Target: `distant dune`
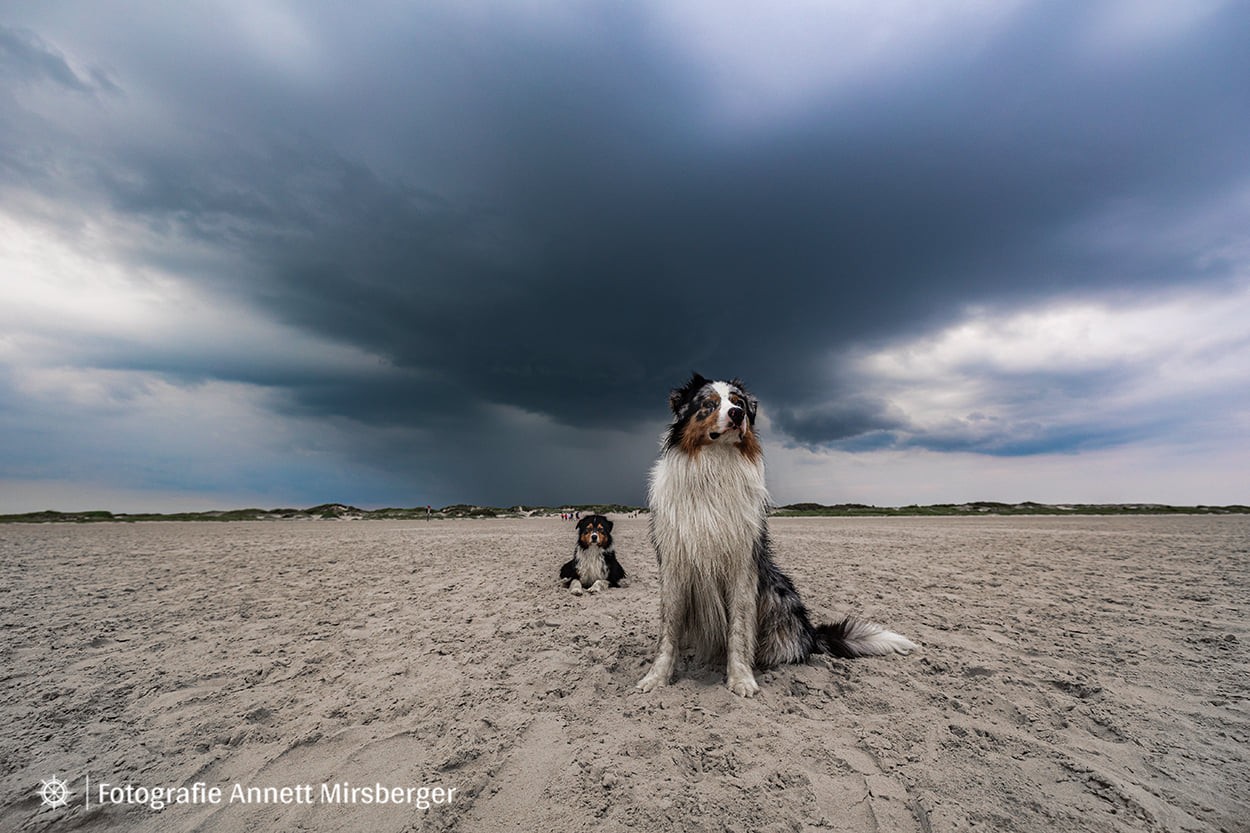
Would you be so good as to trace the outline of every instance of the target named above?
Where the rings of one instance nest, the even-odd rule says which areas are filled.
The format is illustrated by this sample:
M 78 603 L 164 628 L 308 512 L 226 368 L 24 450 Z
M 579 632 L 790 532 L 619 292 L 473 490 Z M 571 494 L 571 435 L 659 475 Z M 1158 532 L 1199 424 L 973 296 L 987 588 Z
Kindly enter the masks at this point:
M 523 505 L 504 507 L 457 504 L 436 508 L 431 507 L 364 509 L 342 503 L 328 503 L 305 509 L 284 508 L 266 509 L 255 508 L 178 513 L 115 513 L 107 511 L 63 511 L 49 510 L 20 514 L 0 515 L 0 523 L 66 523 L 168 521 L 373 520 L 464 519 L 548 517 L 571 512 L 624 515 L 647 511 L 645 507 L 616 504 L 573 504 L 556 507 Z M 1217 506 L 1180 506 L 1152 503 L 1077 504 L 1008 503 L 980 501 L 967 503 L 883 507 L 854 503 L 828 505 L 806 502 L 775 507 L 775 516 L 855 516 L 859 517 L 997 515 L 1126 515 L 1193 514 L 1209 515 L 1250 514 L 1250 506 L 1237 504 Z

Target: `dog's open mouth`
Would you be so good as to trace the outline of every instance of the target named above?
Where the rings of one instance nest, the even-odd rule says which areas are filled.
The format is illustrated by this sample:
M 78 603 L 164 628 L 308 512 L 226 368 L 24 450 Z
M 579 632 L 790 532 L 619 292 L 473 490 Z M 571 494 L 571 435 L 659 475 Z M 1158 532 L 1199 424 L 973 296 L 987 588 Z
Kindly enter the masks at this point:
M 733 432 L 740 433 L 741 429 L 736 426 L 730 426 L 724 431 L 711 431 L 708 436 L 713 440 L 719 439 L 722 435 Z

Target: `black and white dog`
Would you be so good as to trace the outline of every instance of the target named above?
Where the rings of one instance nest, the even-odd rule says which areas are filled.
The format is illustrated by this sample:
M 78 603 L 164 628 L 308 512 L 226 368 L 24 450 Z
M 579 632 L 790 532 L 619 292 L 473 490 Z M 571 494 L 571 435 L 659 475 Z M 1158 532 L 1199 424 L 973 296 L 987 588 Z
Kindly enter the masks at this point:
M 767 526 L 769 505 L 762 451 L 754 427 L 759 402 L 737 381 L 710 381 L 695 373 L 686 385 L 670 393 L 673 422 L 663 438 L 661 453 L 650 474 L 651 533 L 659 564 L 661 606 L 659 647 L 654 663 L 636 687 L 645 693 L 668 683 L 682 644 L 693 645 L 703 662 L 726 661 L 728 687 L 739 696 L 750 697 L 759 691 L 752 669 L 805 661 L 813 652 L 848 657 L 905 653 L 917 647 L 906 638 L 872 623 L 847 618 L 836 624 L 813 626 L 791 580 L 773 562 Z
M 560 573 L 561 582 L 575 595 L 581 595 L 585 589 L 594 594 L 608 587 L 619 587 L 626 574 L 616 558 L 611 532 L 614 523 L 603 515 L 594 514 L 583 518 L 577 523 L 578 537 L 573 558 L 562 566 Z

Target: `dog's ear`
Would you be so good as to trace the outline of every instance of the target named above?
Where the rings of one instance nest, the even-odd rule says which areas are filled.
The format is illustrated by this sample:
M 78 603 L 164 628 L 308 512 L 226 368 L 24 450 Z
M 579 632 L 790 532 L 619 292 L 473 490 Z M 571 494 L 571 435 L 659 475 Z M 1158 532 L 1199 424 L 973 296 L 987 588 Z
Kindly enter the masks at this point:
M 736 387 L 741 394 L 745 402 L 747 415 L 749 423 L 753 426 L 756 420 L 756 416 L 758 411 L 758 399 L 746 390 L 743 382 L 740 379 L 736 378 L 729 383 L 733 386 Z
M 694 393 L 709 382 L 696 371 L 683 387 L 674 389 L 670 392 L 669 400 L 670 408 L 675 415 L 679 415 L 683 404 Z
M 604 516 L 603 522 L 605 527 L 605 531 L 609 533 L 611 532 L 614 525 L 612 521 Z
M 582 532 L 590 522 L 590 516 L 586 516 L 577 521 L 576 527 L 579 532 Z

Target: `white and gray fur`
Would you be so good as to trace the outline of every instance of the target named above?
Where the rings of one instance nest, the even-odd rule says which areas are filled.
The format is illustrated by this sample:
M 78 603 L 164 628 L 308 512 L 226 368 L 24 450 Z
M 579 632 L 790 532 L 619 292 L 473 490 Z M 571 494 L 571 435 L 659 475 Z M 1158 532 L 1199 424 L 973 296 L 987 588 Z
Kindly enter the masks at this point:
M 580 594 L 583 588 L 587 589 L 591 592 L 598 592 L 608 587 L 608 573 L 602 548 L 594 546 L 585 549 L 577 548 L 574 558 L 575 568 L 579 577 L 571 580 L 569 588 L 575 595 Z
M 740 382 L 711 382 L 696 374 L 684 388 L 673 391 L 670 401 L 675 416 L 650 477 L 651 533 L 659 564 L 661 600 L 659 646 L 655 662 L 636 687 L 644 693 L 669 682 L 681 647 L 692 646 L 702 662 L 725 661 L 729 689 L 745 698 L 759 692 L 752 668 L 806 660 L 813 652 L 852 657 L 908 652 L 916 647 L 911 641 L 880 626 L 848 618 L 837 624 L 813 627 L 791 580 L 773 563 L 767 527 L 768 496 L 762 452 L 753 433 L 757 404 Z

